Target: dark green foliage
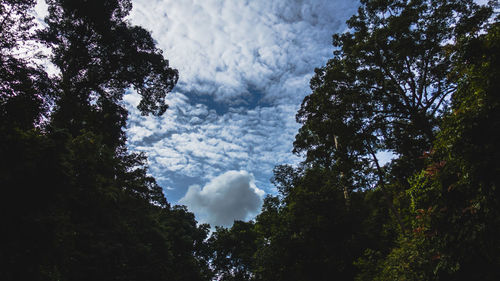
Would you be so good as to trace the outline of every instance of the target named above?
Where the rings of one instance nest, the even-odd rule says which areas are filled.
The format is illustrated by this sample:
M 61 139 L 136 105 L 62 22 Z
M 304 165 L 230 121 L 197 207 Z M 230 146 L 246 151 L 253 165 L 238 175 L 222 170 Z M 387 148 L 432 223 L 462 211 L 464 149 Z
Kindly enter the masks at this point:
M 49 1 L 49 15 L 46 20 L 48 28 L 39 35 L 47 45 L 53 47 L 53 63 L 61 70 L 60 85 L 62 92 L 53 116 L 54 124 L 69 129 L 72 134 L 79 134 L 80 129 L 98 130 L 106 139 L 107 145 L 123 145 L 124 136 L 122 130 L 126 120 L 126 111 L 118 104 L 127 88 L 132 87 L 143 97 L 138 107 L 143 114 L 162 115 L 167 108 L 165 101 L 166 94 L 171 91 L 178 79 L 177 71 L 169 67 L 160 50 L 156 48 L 155 43 L 148 31 L 138 26 L 132 26 L 123 19 L 131 9 L 130 1 L 55 1 Z
M 288 235 L 279 238 L 287 240 L 280 242 L 288 244 L 286 248 L 290 250 L 283 254 L 285 259 L 278 258 L 280 254 L 276 253 L 274 258 L 285 261 L 286 273 L 277 280 L 302 280 L 310 278 L 316 280 L 328 280 L 335 276 L 346 279 L 352 272 L 351 265 L 344 263 L 350 259 L 351 253 L 356 251 L 350 236 L 351 231 L 357 232 L 352 226 L 357 223 L 351 220 L 353 218 L 346 207 L 342 190 L 335 186 L 335 179 L 331 179 L 322 169 L 308 171 L 297 185 L 293 189 L 288 198 L 289 202 L 286 207 L 282 209 L 282 213 L 287 215 L 285 224 Z
M 0 7 L 0 120 L 2 128 L 11 128 L 18 127 L 24 129 L 28 129 L 39 123 L 47 109 L 48 103 L 54 94 L 53 83 L 42 68 L 31 62 L 32 58 L 27 58 L 24 54 L 34 43 L 33 17 L 29 12 L 36 2 L 32 0 L 12 1 L 3 0 Z
M 477 33 L 482 27 L 491 12 L 488 8 L 479 7 L 471 1 L 393 1 L 362 1 L 359 11 L 347 23 L 350 28 L 349 32 L 333 35 L 333 44 L 337 48 L 332 59 L 322 68 L 316 70 L 316 74 L 311 80 L 312 93 L 305 98 L 296 118 L 302 125 L 294 143 L 294 152 L 307 155 L 305 164 L 327 168 L 337 177 L 345 192 L 345 199 L 349 202 L 349 194 L 357 190 L 380 188 L 384 195 L 387 206 L 396 220 L 402 232 L 408 231 L 404 215 L 399 209 L 404 208 L 405 201 L 395 200 L 394 193 L 409 189 L 408 178 L 424 166 L 423 153 L 431 148 L 442 113 L 447 107 L 447 100 L 457 87 L 449 75 L 452 68 L 452 43 L 460 36 Z M 389 152 L 395 157 L 385 168 L 377 156 L 377 152 Z
M 500 227 L 499 182 L 499 95 L 500 37 L 498 19 L 492 19 L 493 6 L 479 6 L 468 0 L 442 1 L 363 0 L 357 14 L 348 21 L 349 32 L 334 35 L 335 56 L 311 80 L 312 93 L 306 97 L 296 118 L 302 124 L 294 144 L 295 152 L 306 156 L 304 163 L 298 168 L 285 165 L 277 166 L 272 180 L 279 192 L 278 196 L 265 198 L 262 212 L 251 225 L 257 236 L 254 241 L 244 240 L 245 257 L 253 256 L 244 263 L 251 272 L 238 280 L 498 280 L 500 263 L 498 231 Z M 224 264 L 231 265 L 232 255 L 240 250 L 226 239 L 237 229 L 236 225 L 231 229 L 219 229 L 214 237 L 219 252 L 224 253 Z M 379 161 L 378 152 L 392 152 L 393 160 L 385 165 Z
M 283 198 L 287 197 L 294 186 L 300 178 L 300 169 L 293 167 L 289 165 L 278 165 L 273 170 L 274 177 L 270 181 L 277 187 L 278 191 Z
M 235 221 L 231 229 L 216 227 L 216 231 L 213 233 L 208 242 L 213 252 L 213 256 L 211 260 L 211 264 L 214 269 L 217 280 L 248 280 L 252 279 L 255 265 L 253 258 L 258 246 L 259 239 L 258 233 L 256 232 L 254 223 L 250 222 Z
M 500 140 L 498 134 L 500 123 L 499 107 L 500 103 L 498 94 L 500 89 L 498 79 L 500 72 L 500 26 L 497 21 L 486 33 L 480 36 L 462 39 L 459 46 L 461 51 L 457 62 L 458 90 L 452 100 L 453 110 L 445 119 L 432 152 L 429 156 L 429 164 L 415 180 L 412 195 L 415 205 L 419 208 L 432 208 L 433 212 L 429 228 L 436 233 L 433 238 L 434 247 L 439 253 L 435 272 L 444 280 L 469 280 L 475 278 L 483 280 L 497 280 L 500 276 L 497 270 L 500 262 L 497 232 L 500 227 L 500 205 L 499 198 L 500 173 L 498 144 Z
M 394 0 L 390 1 L 363 1 L 358 13 L 348 21 L 349 32 L 333 35 L 333 44 L 337 48 L 332 59 L 322 68 L 316 70 L 316 74 L 311 81 L 312 94 L 306 97 L 296 119 L 303 124 L 294 144 L 295 153 L 306 153 L 306 162 L 336 169 L 344 174 L 350 189 L 373 187 L 381 175 L 369 176 L 373 171 L 368 167 L 376 161 L 374 154 L 380 151 L 389 151 L 398 156 L 392 167 L 394 175 L 401 185 L 406 185 L 407 177 L 422 167 L 423 161 L 418 158 L 431 147 L 440 118 L 440 112 L 446 109 L 446 102 L 457 86 L 448 77 L 452 67 L 450 45 L 460 35 L 478 32 L 489 15 L 489 9 L 479 7 L 471 1 L 411 1 Z
M 120 102 L 124 93 L 132 87 L 143 97 L 138 109 L 144 114 L 160 115 L 166 110 L 165 97 L 179 79 L 176 70 L 171 69 L 148 32 L 124 21 L 131 8 L 131 0 L 81 1 L 49 0 L 48 27 L 35 34 L 29 11 L 36 2 L 29 0 L 4 0 L 0 6 L 0 156 L 0 217 L 3 237 L 0 247 L 0 280 L 298 280 L 500 280 L 500 244 L 497 233 L 500 228 L 500 149 L 500 99 L 500 29 L 498 18 L 491 18 L 493 7 L 481 7 L 468 0 L 411 1 L 395 0 L 362 0 L 359 12 L 348 21 L 349 32 L 334 35 L 335 56 L 311 80 L 312 93 L 306 97 L 296 118 L 302 125 L 294 144 L 296 153 L 305 153 L 306 158 L 300 167 L 276 166 L 272 180 L 280 194 L 265 198 L 261 214 L 252 222 L 235 222 L 231 228 L 217 228 L 208 240 L 209 225 L 197 225 L 194 215 L 181 206 L 170 207 L 155 179 L 147 175 L 146 157 L 126 151 L 124 130 L 127 114 Z M 61 72 L 51 78 L 32 56 L 16 52 L 42 42 L 53 50 L 52 61 Z M 381 151 L 391 152 L 395 159 L 384 165 L 377 157 Z
M 145 114 L 161 115 L 166 109 L 165 96 L 174 86 L 178 77 L 176 70 L 171 69 L 148 32 L 141 28 L 128 24 L 124 19 L 132 7 L 130 1 L 48 1 L 50 13 L 46 20 L 49 27 L 35 34 L 32 30 L 33 18 L 29 13 L 36 1 L 2 1 L 0 7 L 1 16 L 0 59 L 0 169 L 2 240 L 0 247 L 0 280 L 209 280 L 212 274 L 207 264 L 209 254 L 205 240 L 208 234 L 208 226 L 197 226 L 194 215 L 182 208 L 170 207 L 155 180 L 147 174 L 145 156 L 127 153 L 124 130 L 127 113 L 120 103 L 123 94 L 131 85 L 143 98 L 139 109 Z M 52 62 L 61 72 L 51 79 L 29 54 L 17 54 L 17 50 L 24 48 L 31 51 L 31 44 L 44 43 L 53 50 Z

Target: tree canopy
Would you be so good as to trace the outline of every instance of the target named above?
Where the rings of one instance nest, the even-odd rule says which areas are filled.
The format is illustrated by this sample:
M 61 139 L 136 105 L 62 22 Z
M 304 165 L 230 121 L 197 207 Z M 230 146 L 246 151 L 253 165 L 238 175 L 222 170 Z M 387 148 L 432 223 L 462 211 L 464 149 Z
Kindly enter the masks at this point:
M 32 13 L 36 0 L 4 0 L 0 2 L 0 166 L 2 241 L 0 247 L 1 280 L 318 280 L 499 280 L 500 244 L 497 235 L 500 225 L 499 82 L 500 26 L 496 0 L 482 7 L 471 0 L 361 0 L 358 12 L 347 21 L 348 31 L 333 35 L 334 56 L 311 78 L 311 93 L 306 96 L 296 117 L 301 126 L 294 143 L 294 152 L 305 157 L 299 166 L 282 165 L 275 167 L 273 180 L 278 192 L 265 197 L 261 213 L 251 222 L 236 221 L 230 229 L 199 224 L 185 206 L 171 206 L 153 177 L 149 175 L 145 156 L 127 151 L 125 128 L 128 112 L 120 102 L 127 91 L 134 90 L 142 97 L 138 107 L 142 114 L 162 115 L 168 107 L 164 99 L 177 83 L 179 74 L 168 62 L 148 31 L 125 20 L 132 7 L 131 0 L 47 0 L 49 10 L 45 27 L 36 29 Z M 52 51 L 48 58 L 58 71 L 49 75 L 41 63 L 42 55 L 32 51 L 42 44 Z M 392 160 L 382 161 L 382 153 L 390 154 Z
M 266 198 L 262 211 L 253 224 L 258 235 L 255 241 L 246 242 L 248 247 L 258 241 L 252 260 L 245 262 L 253 272 L 247 280 L 497 280 L 499 263 L 498 244 L 492 232 L 498 228 L 498 180 L 497 115 L 498 71 L 498 21 L 494 12 L 495 3 L 484 6 L 466 0 L 444 1 L 363 0 L 356 15 L 347 21 L 348 31 L 333 36 L 334 54 L 324 67 L 318 68 L 310 83 L 313 92 L 305 98 L 297 115 L 297 121 L 302 125 L 294 143 L 294 152 L 306 158 L 299 168 L 285 165 L 276 167 L 273 181 L 280 194 Z M 381 153 L 390 153 L 392 160 L 381 161 Z
M 122 95 L 131 87 L 143 97 L 138 109 L 144 114 L 162 115 L 166 110 L 165 97 L 174 87 L 178 78 L 178 72 L 171 68 L 149 33 L 141 27 L 131 25 L 125 19 L 131 8 L 131 2 L 126 0 L 92 1 L 47 1 L 50 13 L 45 20 L 48 27 L 36 30 L 31 12 L 36 1 L 1 1 L 0 76 L 0 152 L 2 156 L 0 178 L 3 233 L 0 256 L 1 267 L 0 280 L 209 280 L 212 274 L 208 266 L 205 241 L 208 234 L 208 226 L 198 225 L 193 215 L 184 208 L 171 207 L 157 183 L 147 172 L 145 156 L 127 152 L 124 129 L 128 113 L 121 103 Z M 49 58 L 58 70 L 57 74 L 49 75 L 30 52 L 21 52 L 43 44 L 53 52 Z

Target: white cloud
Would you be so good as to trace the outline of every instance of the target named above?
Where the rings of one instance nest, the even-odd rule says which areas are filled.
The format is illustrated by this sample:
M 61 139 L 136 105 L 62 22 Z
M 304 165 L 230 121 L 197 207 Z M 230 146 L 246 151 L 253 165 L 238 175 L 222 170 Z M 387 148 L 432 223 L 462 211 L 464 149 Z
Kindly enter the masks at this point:
M 285 163 L 297 163 L 300 159 L 291 153 L 291 148 L 298 126 L 293 119 L 297 108 L 290 105 L 278 105 L 274 107 L 257 107 L 253 109 L 232 110 L 222 115 L 211 112 L 204 105 L 196 104 L 192 105 L 184 101 L 166 112 L 165 117 L 149 119 L 139 115 L 130 102 L 127 106 L 132 112 L 127 132 L 130 147 L 136 151 L 141 151 L 147 154 L 152 171 L 155 176 L 168 176 L 172 173 L 179 175 L 207 180 L 213 178 L 222 171 L 243 169 L 258 172 L 259 180 L 268 183 L 272 169 L 275 165 Z M 125 95 L 125 101 L 133 101 L 136 99 L 128 96 L 133 94 Z M 188 122 L 194 118 L 198 119 L 197 123 Z M 173 94 L 170 98 L 174 99 L 177 94 Z M 153 119 L 156 125 L 151 124 Z
M 146 0 L 135 0 L 131 17 L 132 21 L 151 30 L 173 67 L 178 68 L 180 72 L 179 86 L 186 92 L 195 92 L 199 95 L 210 95 L 218 101 L 229 103 L 238 102 L 237 98 L 248 94 L 248 84 L 253 85 L 271 101 L 278 99 L 293 99 L 295 103 L 300 102 L 305 92 L 298 96 L 283 85 L 289 78 L 311 74 L 314 67 L 323 65 L 332 52 L 331 35 L 341 27 L 347 17 L 355 11 L 357 5 L 356 1 L 307 0 L 303 1 L 274 1 L 266 0 L 244 1 L 194 0 L 190 1 Z M 307 90 L 307 83 L 301 85 L 302 90 Z M 270 88 L 279 88 L 278 94 Z
M 169 201 L 175 202 L 184 195 L 187 186 L 209 181 L 225 171 L 234 170 L 252 171 L 260 187 L 268 191 L 273 191 L 269 181 L 274 166 L 285 163 L 294 164 L 301 160 L 290 152 L 299 125 L 295 123 L 295 115 L 305 95 L 309 93 L 309 82 L 315 67 L 322 66 L 332 54 L 331 35 L 345 28 L 343 23 L 356 9 L 358 1 L 342 0 L 307 0 L 287 1 L 265 0 L 244 1 L 222 0 L 193 0 L 179 1 L 157 0 L 135 0 L 130 19 L 133 24 L 141 25 L 150 31 L 172 67 L 179 69 L 180 80 L 167 101 L 170 107 L 163 117 L 155 118 L 141 116 L 133 107 L 138 103 L 138 98 L 132 94 L 125 95 L 125 103 L 130 111 L 127 135 L 131 150 L 145 152 L 148 156 L 152 174 L 160 180 L 161 185 L 175 187 L 175 190 L 165 190 Z
M 236 220 L 248 220 L 260 210 L 262 203 L 263 191 L 256 187 L 253 175 L 245 171 L 229 171 L 211 180 L 211 181 L 202 188 L 198 185 L 191 185 L 184 197 L 179 200 L 179 203 L 187 206 L 189 210 L 195 213 L 199 221 L 204 223 L 208 223 L 212 226 L 230 226 Z
M 358 1 L 346 0 L 261 0 L 244 1 L 231 0 L 133 0 L 133 9 L 129 18 L 131 22 L 150 30 L 171 66 L 179 70 L 180 79 L 173 93 L 168 95 L 167 102 L 170 107 L 162 117 L 141 116 L 135 108 L 141 99 L 133 91 L 124 96 L 124 103 L 130 111 L 127 129 L 128 145 L 132 151 L 145 152 L 148 157 L 151 172 L 164 187 L 169 201 L 175 202 L 185 194 L 187 185 L 218 179 L 217 175 L 229 170 L 243 170 L 252 171 L 259 186 L 269 192 L 273 191 L 269 181 L 274 166 L 283 163 L 295 164 L 301 160 L 291 153 L 293 140 L 299 126 L 295 121 L 295 115 L 303 99 L 310 91 L 308 86 L 314 68 L 324 65 L 332 55 L 331 34 L 345 30 L 344 21 L 357 10 Z M 39 0 L 36 9 L 38 22 L 47 13 L 44 1 Z M 200 195 L 204 189 L 193 187 L 191 193 Z

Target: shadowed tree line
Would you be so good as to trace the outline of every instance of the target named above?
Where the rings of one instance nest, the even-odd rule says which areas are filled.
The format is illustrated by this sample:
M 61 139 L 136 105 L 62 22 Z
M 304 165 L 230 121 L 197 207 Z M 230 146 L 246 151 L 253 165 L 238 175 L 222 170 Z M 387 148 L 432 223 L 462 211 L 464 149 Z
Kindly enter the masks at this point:
M 500 25 L 495 10 L 496 0 L 482 7 L 469 0 L 362 0 L 358 12 L 347 21 L 348 31 L 333 36 L 334 54 L 324 67 L 317 68 L 310 84 L 312 92 L 304 99 L 296 119 L 302 125 L 294 143 L 294 152 L 306 160 L 297 167 L 285 165 L 275 167 L 273 181 L 279 193 L 265 198 L 261 214 L 252 222 L 236 221 L 231 228 L 218 227 L 209 237 L 209 225 L 200 225 L 184 207 L 170 206 L 154 179 L 148 175 L 145 156 L 127 152 L 125 132 L 127 113 L 121 102 L 124 93 L 132 88 L 142 97 L 138 108 L 142 114 L 162 115 L 167 108 L 165 97 L 177 83 L 178 72 L 170 67 L 148 31 L 125 20 L 132 7 L 130 0 L 47 0 L 49 11 L 44 28 L 34 30 L 33 0 L 1 0 L 0 11 L 0 168 L 2 238 L 0 250 L 0 280 L 377 280 L 500 280 L 500 241 L 497 236 L 500 225 L 500 153 L 498 148 L 500 125 Z M 42 65 L 43 56 L 29 51 L 42 45 L 52 51 L 48 58 L 58 71 L 50 76 Z M 390 155 L 391 161 L 381 161 L 381 154 Z
M 283 165 L 275 168 L 273 180 L 280 194 L 265 199 L 262 211 L 253 222 L 236 222 L 231 229 L 219 228 L 210 239 L 215 258 L 213 265 L 220 280 L 500 280 L 500 241 L 497 236 L 500 225 L 500 153 L 498 148 L 500 125 L 499 81 L 500 69 L 500 27 L 494 1 L 483 7 L 467 0 L 406 1 L 400 0 L 362 0 L 358 12 L 347 21 L 348 31 L 333 36 L 334 54 L 325 66 L 317 69 L 310 83 L 312 91 L 304 100 L 297 115 L 297 121 L 302 125 L 294 143 L 294 152 L 306 158 L 298 167 Z M 391 156 L 391 161 L 380 161 L 384 153 Z
M 209 228 L 204 225 L 198 226 L 192 213 L 181 207 L 171 207 L 153 178 L 148 175 L 145 156 L 127 152 L 124 128 L 128 114 L 121 102 L 124 93 L 132 87 L 142 98 L 138 107 L 142 114 L 160 115 L 166 110 L 165 97 L 177 82 L 178 72 L 170 67 L 147 30 L 129 23 L 125 19 L 131 8 L 131 0 L 90 1 L 48 0 L 49 13 L 45 20 L 47 27 L 34 31 L 34 19 L 30 12 L 35 4 L 36 0 L 2 0 L 0 7 L 0 90 L 0 166 L 2 239 L 0 249 L 0 280 L 206 280 L 212 277 L 205 258 L 205 241 Z M 38 46 L 45 46 L 51 50 L 50 60 L 59 73 L 49 76 L 42 66 L 36 64 L 36 56 L 25 52 Z

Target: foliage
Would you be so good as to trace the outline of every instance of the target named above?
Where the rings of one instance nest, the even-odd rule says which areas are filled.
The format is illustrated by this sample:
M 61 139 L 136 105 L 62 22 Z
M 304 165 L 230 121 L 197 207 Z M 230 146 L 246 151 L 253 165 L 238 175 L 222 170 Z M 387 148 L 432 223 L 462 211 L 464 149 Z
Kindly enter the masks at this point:
M 266 197 L 262 211 L 255 221 L 257 249 L 250 240 L 244 245 L 252 245 L 253 259 L 246 262 L 254 274 L 248 274 L 244 280 L 498 280 L 499 245 L 494 233 L 499 229 L 498 180 L 499 171 L 498 138 L 498 78 L 499 30 L 498 19 L 492 19 L 493 6 L 480 6 L 469 0 L 441 1 L 364 0 L 355 16 L 348 21 L 348 32 L 334 35 L 335 56 L 311 79 L 312 93 L 305 98 L 296 118 L 302 124 L 294 144 L 294 153 L 305 154 L 305 160 L 299 167 L 277 166 L 272 180 L 279 192 L 277 197 Z M 390 152 L 394 159 L 385 165 L 379 159 L 379 152 Z M 234 229 L 218 229 L 218 233 L 231 233 Z
M 208 250 L 205 240 L 208 235 L 208 226 L 197 225 L 194 215 L 179 207 L 170 207 L 155 180 L 148 175 L 145 156 L 127 152 L 124 131 L 127 113 L 121 104 L 122 95 L 131 85 L 143 98 L 138 108 L 145 114 L 161 115 L 166 109 L 165 96 L 174 86 L 178 77 L 177 71 L 170 68 L 148 32 L 125 21 L 125 17 L 131 9 L 130 1 L 109 0 L 105 1 L 47 1 L 50 13 L 46 19 L 47 27 L 35 33 L 30 12 L 36 2 L 26 0 L 1 2 L 0 73 L 0 153 L 2 160 L 0 165 L 1 211 L 4 238 L 1 243 L 0 261 L 2 265 L 0 280 L 208 280 L 213 276 L 208 264 Z M 51 61 L 60 71 L 53 77 L 49 77 L 44 68 L 36 64 L 30 48 L 43 43 L 52 49 Z M 25 55 L 17 52 L 26 49 Z
M 211 262 L 218 280 L 251 280 L 253 277 L 253 268 L 254 270 L 253 258 L 254 254 L 257 249 L 258 235 L 252 222 L 235 221 L 231 229 L 217 227 L 216 230 L 209 239 L 208 242 L 213 252 L 213 256 Z
M 41 122 L 44 114 L 48 110 L 48 105 L 55 92 L 53 83 L 48 77 L 43 68 L 30 61 L 34 58 L 28 58 L 26 54 L 35 43 L 33 16 L 29 12 L 36 2 L 33 0 L 22 0 L 18 1 L 8 0 L 4 0 L 0 6 L 0 120 L 2 128 L 12 127 L 19 127 L 24 129 L 28 129 Z
M 500 182 L 498 161 L 500 157 L 497 146 L 499 139 L 495 132 L 499 130 L 498 98 L 499 86 L 497 77 L 500 73 L 499 60 L 500 25 L 497 20 L 484 35 L 463 39 L 460 43 L 460 56 L 457 61 L 457 74 L 460 78 L 458 90 L 452 100 L 453 110 L 445 119 L 430 156 L 428 165 L 414 185 L 423 187 L 420 193 L 415 195 L 414 200 L 419 207 L 431 207 L 439 211 L 432 217 L 431 226 L 437 235 L 435 244 L 442 254 L 435 270 L 439 277 L 448 280 L 467 280 L 473 278 L 484 280 L 495 280 L 499 278 L 496 270 L 500 261 L 497 254 L 500 246 L 495 236 L 496 231 L 500 226 L 499 215 L 498 186 Z
M 148 32 L 124 20 L 131 8 L 131 0 L 80 1 L 48 0 L 47 27 L 35 32 L 31 10 L 36 2 L 31 0 L 5 0 L 0 3 L 0 170 L 2 239 L 0 257 L 0 280 L 332 280 L 499 280 L 500 244 L 496 234 L 500 228 L 499 176 L 500 86 L 500 17 L 492 18 L 494 2 L 482 7 L 469 0 L 362 0 L 358 13 L 347 22 L 349 31 L 334 35 L 335 56 L 311 78 L 312 93 L 304 99 L 296 119 L 302 124 L 293 147 L 296 153 L 307 156 L 301 166 L 277 165 L 272 179 L 279 193 L 265 198 L 261 213 L 251 222 L 236 221 L 231 228 L 216 228 L 209 238 L 209 225 L 199 225 L 186 207 L 170 206 L 154 178 L 148 175 L 145 155 L 128 153 L 124 131 L 128 112 L 120 105 L 124 93 L 132 87 L 143 97 L 138 109 L 144 114 L 160 115 L 166 110 L 165 97 L 175 85 L 179 75 L 168 63 Z M 42 43 L 52 49 L 51 61 L 60 71 L 52 77 L 36 62 L 37 54 L 20 51 Z M 394 159 L 386 164 L 379 161 L 380 152 L 390 152 Z
M 447 108 L 447 101 L 456 88 L 456 84 L 448 77 L 452 67 L 450 47 L 456 39 L 465 34 L 477 33 L 481 29 L 491 10 L 476 5 L 471 1 L 413 1 L 391 0 L 387 1 L 362 1 L 357 14 L 347 21 L 349 32 L 333 35 L 333 44 L 337 49 L 327 65 L 317 70 L 310 83 L 313 93 L 305 98 L 297 115 L 297 121 L 302 124 L 294 144 L 294 152 L 306 154 L 306 163 L 316 164 L 334 169 L 336 173 L 343 173 L 346 183 L 350 190 L 375 187 L 383 174 L 374 168 L 379 161 L 375 155 L 380 151 L 392 152 L 396 157 L 392 166 L 392 176 L 398 180 L 398 184 L 407 187 L 407 177 L 422 167 L 423 162 L 418 158 L 431 147 L 440 118 L 440 113 Z

